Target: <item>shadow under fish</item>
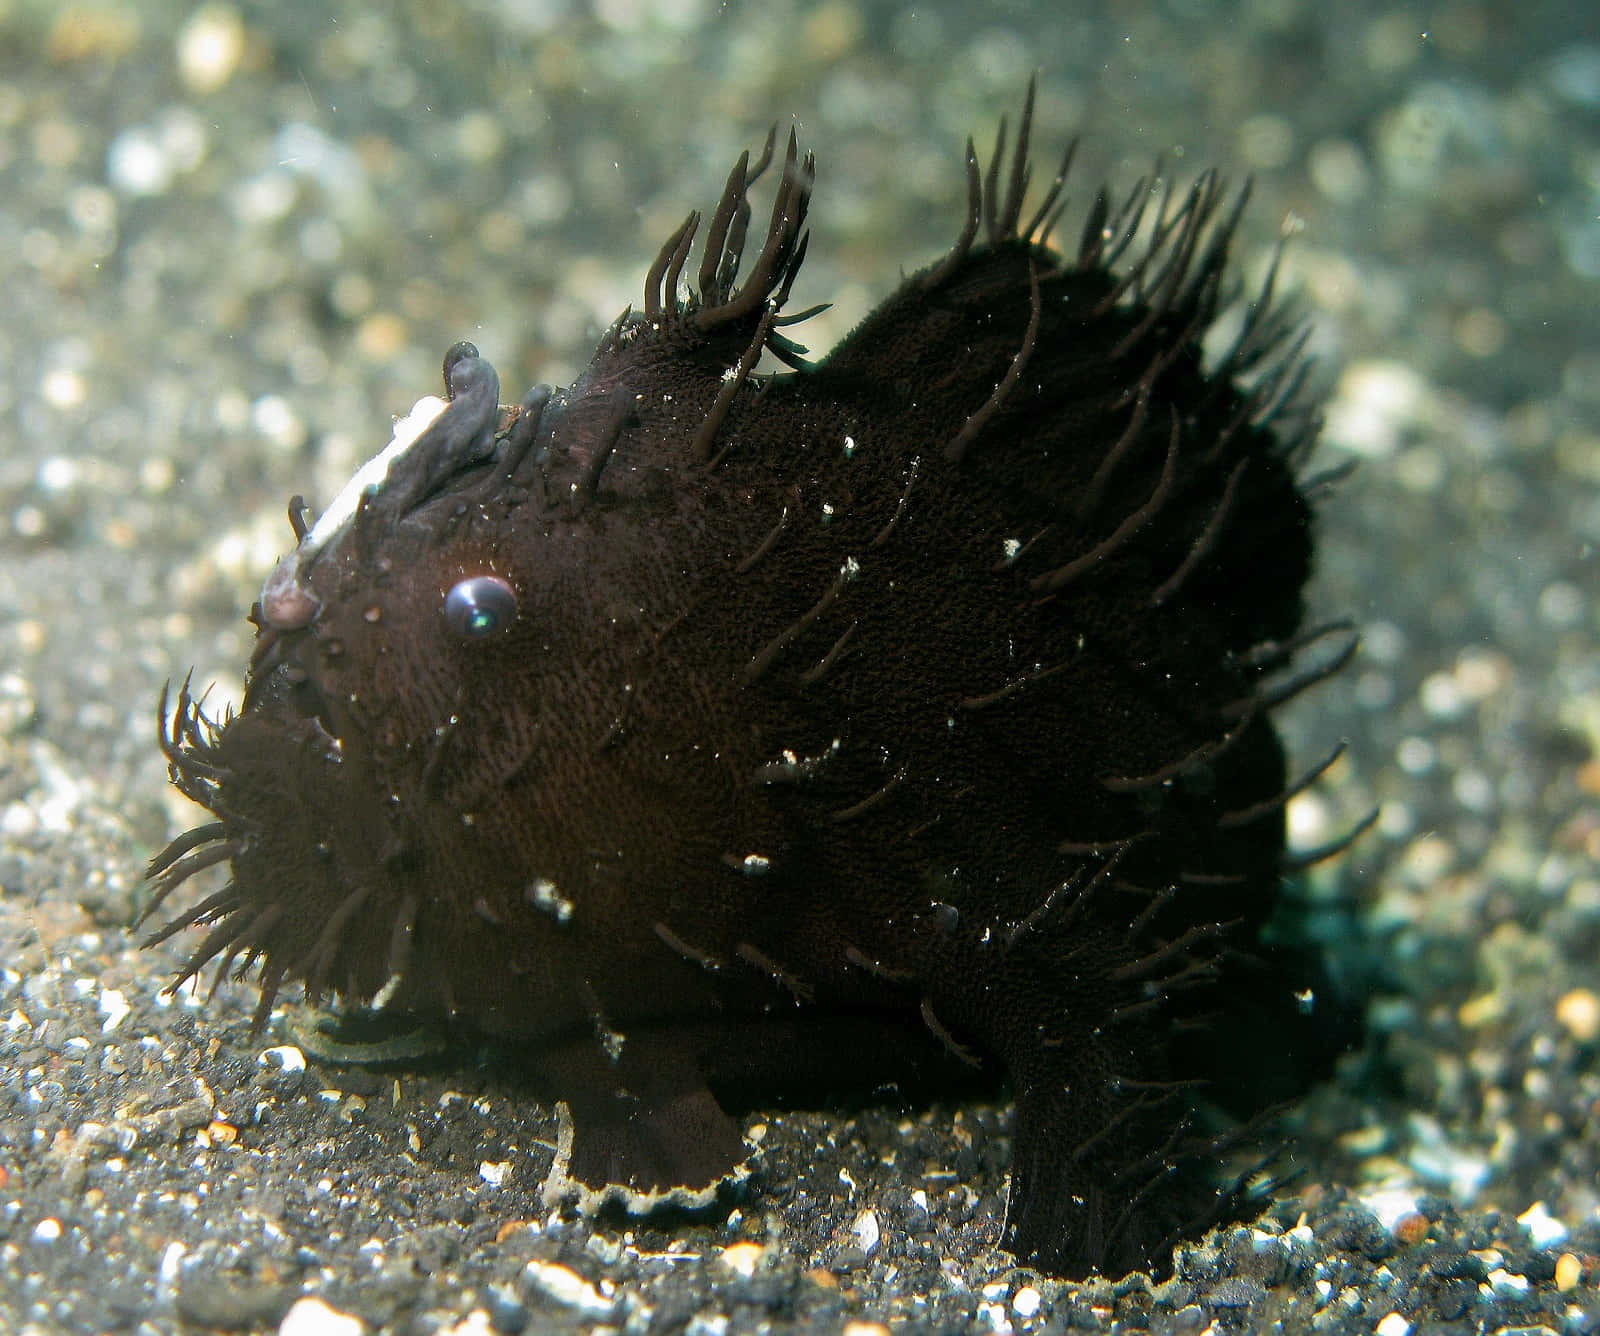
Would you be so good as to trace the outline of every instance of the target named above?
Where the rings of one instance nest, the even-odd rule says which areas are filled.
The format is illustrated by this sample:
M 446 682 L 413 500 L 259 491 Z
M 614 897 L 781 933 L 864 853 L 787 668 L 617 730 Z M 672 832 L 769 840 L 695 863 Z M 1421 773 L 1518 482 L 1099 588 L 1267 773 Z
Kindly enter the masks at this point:
M 505 408 L 494 369 L 467 343 L 445 357 L 445 397 L 424 399 L 314 526 L 291 504 L 296 546 L 268 578 L 252 614 L 257 636 L 240 711 L 212 720 L 185 685 L 161 706 L 161 741 L 177 788 L 216 815 L 155 858 L 147 916 L 201 869 L 231 863 L 228 883 L 158 931 L 205 930 L 182 972 L 260 968 L 259 1029 L 284 983 L 426 1021 L 464 1023 L 518 1050 L 567 1121 L 552 1183 L 597 1201 L 705 1200 L 749 1153 L 730 1109 L 885 1088 L 931 1093 L 1005 1080 L 1017 1104 L 1005 1247 L 1056 1274 L 1163 1266 L 1173 1239 L 1241 1208 L 1241 1187 L 1214 1182 L 1220 1141 L 1196 1127 L 1197 1100 L 1220 1100 L 1244 1121 L 1315 1080 L 1349 1036 L 1326 1002 L 1307 1014 L 1316 960 L 1263 939 L 1285 876 L 1284 805 L 1336 757 L 1290 781 L 1271 711 L 1350 657 L 1343 627 L 1302 628 L 1313 516 L 1298 473 L 1316 434 L 1296 328 L 1262 291 L 1224 355 L 1205 365 L 1200 343 L 1225 298 L 1226 252 L 1244 197 L 1204 174 L 1185 192 L 1142 181 L 1120 203 L 1100 192 L 1073 247 L 1052 247 L 1071 153 L 1029 209 L 1031 88 L 1009 156 L 1004 123 L 986 173 L 967 144 L 968 206 L 958 241 L 815 364 L 789 332 L 812 312 L 784 313 L 805 253 L 814 161 L 789 138 L 765 232 L 749 247 L 749 187 L 773 165 L 776 145 L 739 159 L 710 218 L 692 212 L 649 268 L 642 307 L 619 316 L 571 388 L 536 387 Z M 1326 638 L 1335 649 L 1296 671 L 1299 651 Z

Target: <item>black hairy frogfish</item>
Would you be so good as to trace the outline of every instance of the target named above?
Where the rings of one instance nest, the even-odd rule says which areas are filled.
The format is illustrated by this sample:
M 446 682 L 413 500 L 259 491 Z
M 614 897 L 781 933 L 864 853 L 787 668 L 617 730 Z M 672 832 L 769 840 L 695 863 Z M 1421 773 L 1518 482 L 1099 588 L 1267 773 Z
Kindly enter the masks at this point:
M 1329 629 L 1301 627 L 1313 536 L 1301 465 L 1315 433 L 1297 330 L 1263 290 L 1208 359 L 1200 342 L 1232 295 L 1225 258 L 1242 199 L 1209 173 L 1183 191 L 1152 181 L 1090 203 L 1075 245 L 1054 246 L 1070 152 L 1043 191 L 1030 191 L 1031 87 L 1013 144 L 1002 127 L 986 170 L 968 142 L 966 215 L 949 253 L 910 277 L 827 356 L 808 361 L 785 307 L 806 253 L 812 154 L 740 156 L 711 215 L 689 214 L 570 388 L 537 387 L 505 406 L 493 366 L 467 342 L 444 357 L 444 396 L 424 398 L 315 524 L 290 503 L 296 545 L 264 581 L 241 706 L 212 718 L 186 685 L 161 707 L 161 740 L 176 787 L 215 815 L 154 859 L 149 914 L 198 871 L 227 862 L 228 881 L 159 931 L 202 930 L 179 981 L 207 965 L 259 969 L 261 1026 L 282 986 L 474 1029 L 521 1054 L 566 1121 L 559 1167 L 573 1191 L 639 1203 L 712 1192 L 749 1154 L 732 1109 L 893 1090 L 937 1093 L 986 1079 L 1015 1099 L 1005 1248 L 1058 1275 L 1159 1266 L 1173 1239 L 1239 1208 L 1240 1188 L 1218 1183 L 1219 1125 L 1240 1128 L 1325 1068 L 1330 1044 L 1305 1012 L 1316 968 L 1264 930 L 1281 896 L 1286 801 L 1316 774 L 1290 779 L 1271 712 L 1347 656 L 1296 669 L 1297 652 Z M 752 232 L 750 186 L 775 166 L 770 218 Z

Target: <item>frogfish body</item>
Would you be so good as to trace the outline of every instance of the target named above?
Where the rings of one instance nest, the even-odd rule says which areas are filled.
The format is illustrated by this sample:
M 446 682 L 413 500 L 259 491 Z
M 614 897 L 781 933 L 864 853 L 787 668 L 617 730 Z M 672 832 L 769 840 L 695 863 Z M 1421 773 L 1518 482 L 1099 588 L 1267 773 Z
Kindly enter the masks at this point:
M 1204 363 L 1199 342 L 1217 314 L 1238 201 L 1207 175 L 1184 195 L 1140 187 L 1120 207 L 1101 193 L 1074 249 L 1051 247 L 1066 166 L 1027 212 L 1030 93 L 1012 154 L 1002 132 L 987 174 L 968 144 L 969 209 L 954 249 L 904 284 L 823 360 L 807 362 L 782 311 L 803 259 L 814 161 L 789 138 L 766 231 L 746 246 L 749 188 L 775 155 L 741 156 L 711 217 L 688 216 L 576 383 L 501 406 L 497 374 L 468 343 L 446 355 L 444 398 L 424 400 L 315 526 L 290 505 L 297 543 L 264 584 L 241 708 L 213 720 L 184 686 L 160 728 L 175 785 L 216 815 L 154 860 L 151 911 L 202 868 L 230 863 L 228 882 L 156 934 L 205 930 L 185 969 L 260 967 L 260 1025 L 285 982 L 413 1017 L 461 1022 L 515 1046 L 570 1116 L 561 1169 L 575 1189 L 639 1202 L 714 1189 L 748 1154 L 732 1110 L 749 1101 L 1005 1080 L 1017 1104 L 1005 1246 L 1059 1274 L 1159 1265 L 1162 1246 L 1234 1201 L 1205 1177 L 1215 1148 L 1191 1117 L 1209 1082 L 1247 1117 L 1322 1060 L 1293 1052 L 1308 966 L 1260 940 L 1283 876 L 1286 769 L 1270 710 L 1324 670 L 1292 676 L 1311 552 L 1310 510 L 1295 472 L 1315 427 L 1293 404 L 1301 361 L 1292 330 L 1262 294 L 1221 359 Z

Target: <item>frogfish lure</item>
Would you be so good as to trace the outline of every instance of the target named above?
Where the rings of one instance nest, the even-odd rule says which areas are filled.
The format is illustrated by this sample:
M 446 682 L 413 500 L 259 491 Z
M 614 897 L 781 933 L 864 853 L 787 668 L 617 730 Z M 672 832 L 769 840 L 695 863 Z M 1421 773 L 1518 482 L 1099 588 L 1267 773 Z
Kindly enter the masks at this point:
M 176 788 L 214 814 L 152 861 L 148 916 L 202 869 L 229 864 L 226 884 L 169 920 L 151 940 L 201 930 L 178 981 L 207 966 L 260 970 L 259 1028 L 282 987 L 475 1029 L 518 1053 L 566 1117 L 558 1178 L 591 1201 L 705 1200 L 748 1159 L 735 1111 L 772 1098 L 804 1103 L 892 1088 L 923 1095 L 1002 1083 L 1016 1103 L 1004 1247 L 1059 1275 L 1160 1266 L 1174 1239 L 1240 1208 L 1240 1189 L 1215 1182 L 1221 1143 L 1195 1111 L 1223 1105 L 1238 1126 L 1325 1070 L 1331 1047 L 1297 1001 L 1318 979 L 1312 957 L 1263 936 L 1285 872 L 1284 804 L 1334 759 L 1290 779 L 1272 710 L 1343 664 L 1352 643 L 1297 669 L 1300 650 L 1334 632 L 1301 626 L 1312 514 L 1299 474 L 1316 432 L 1297 328 L 1262 290 L 1209 359 L 1200 342 L 1230 300 L 1226 253 L 1245 197 L 1206 173 L 1185 191 L 1153 181 L 1091 201 L 1076 245 L 1054 247 L 1072 151 L 1030 208 L 1031 85 L 1012 146 L 1003 121 L 986 170 L 968 141 L 966 211 L 952 249 L 907 280 L 827 356 L 810 361 L 785 307 L 805 256 L 815 161 L 795 144 L 740 156 L 710 217 L 689 213 L 571 387 L 537 386 L 508 407 L 491 364 L 467 342 L 446 354 L 443 397 L 423 398 L 315 524 L 290 505 L 296 545 L 264 581 L 241 706 L 212 718 L 186 683 L 160 706 L 160 738 Z M 750 232 L 750 187 L 777 165 L 766 230 Z

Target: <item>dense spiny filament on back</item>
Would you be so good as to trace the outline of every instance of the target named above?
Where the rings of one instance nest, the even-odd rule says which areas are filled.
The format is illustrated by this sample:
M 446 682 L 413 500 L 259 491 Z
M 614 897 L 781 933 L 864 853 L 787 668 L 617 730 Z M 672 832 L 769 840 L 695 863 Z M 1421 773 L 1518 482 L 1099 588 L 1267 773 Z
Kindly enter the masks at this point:
M 1111 1029 L 1143 1021 L 1167 1006 L 1168 998 L 1163 994 L 1159 993 L 1134 1001 L 1115 1004 L 1104 1024 L 1104 1029 Z
M 1378 821 L 1382 810 L 1375 806 L 1345 834 L 1322 845 L 1299 851 L 1282 859 L 1279 865 L 1284 875 L 1295 875 L 1342 853 L 1347 849 Z
M 1143 301 L 1146 288 L 1145 280 L 1151 267 L 1159 259 L 1170 254 L 1169 242 L 1174 231 L 1182 224 L 1186 212 L 1181 209 L 1171 216 L 1168 212 L 1172 196 L 1172 182 L 1162 177 L 1159 163 L 1154 181 L 1159 181 L 1160 198 L 1149 239 L 1138 256 L 1126 269 L 1112 286 L 1110 290 L 1090 312 L 1091 318 L 1100 318 L 1125 301 L 1135 308 Z M 1132 225 L 1136 229 L 1142 219 L 1145 201 L 1141 201 Z M 1107 256 L 1104 265 L 1109 270 L 1119 256 Z M 1192 202 L 1200 185 L 1197 180 L 1188 197 Z M 1131 243 L 1133 237 L 1124 231 L 1123 247 Z M 1157 189 L 1153 180 L 1151 190 Z
M 1163 944 L 1140 958 L 1126 963 L 1110 972 L 1109 977 L 1116 982 L 1129 982 L 1147 979 L 1168 964 L 1187 956 L 1192 948 L 1203 942 L 1218 941 L 1234 924 L 1208 923 L 1191 926 L 1177 937 Z M 1209 957 L 1204 959 L 1206 964 L 1214 963 Z
M 1295 332 L 1286 344 L 1274 365 L 1252 388 L 1245 399 L 1251 410 L 1250 422 L 1257 427 L 1265 427 L 1274 422 L 1288 404 L 1300 398 L 1311 365 L 1304 354 L 1312 331 L 1309 326 Z
M 506 435 L 501 462 L 486 477 L 484 487 L 492 495 L 499 493 L 504 481 L 515 477 L 535 442 L 544 412 L 552 396 L 551 386 L 544 384 L 531 387 L 520 402 L 518 414 Z
M 1139 292 L 1137 299 L 1148 304 L 1147 312 L 1107 354 L 1113 361 L 1122 359 L 1176 309 L 1191 311 L 1189 335 L 1198 334 L 1198 326 L 1209 322 L 1213 304 L 1205 294 L 1214 287 L 1220 268 L 1220 246 L 1225 246 L 1233 224 L 1232 218 L 1215 229 L 1211 247 L 1197 265 L 1194 261 L 1195 250 L 1220 200 L 1220 187 L 1214 174 L 1206 174 L 1195 185 L 1181 213 L 1183 224 L 1150 293 Z M 1174 351 L 1185 346 L 1188 340 L 1180 335 L 1169 340 Z M 1244 191 L 1238 203 L 1243 204 Z
M 1031 177 L 1031 168 L 1028 153 L 1037 81 L 1030 76 L 1019 121 L 1017 139 L 1004 201 L 996 212 L 999 177 L 1008 127 L 1003 116 L 1000 121 L 986 191 L 986 230 L 991 247 L 1011 238 L 1015 233 L 1023 200 Z
M 1030 686 L 1054 676 L 1071 666 L 1067 661 L 1046 668 L 1038 666 L 1013 678 L 995 690 L 978 696 L 964 698 L 958 702 L 960 708 L 968 710 L 983 709 L 1011 698 Z
M 1130 846 L 1143 835 L 1137 835 L 1116 840 L 1083 842 L 1068 840 L 1058 843 L 1056 847 L 1057 852 L 1080 856 L 1108 856 Z
M 986 177 L 981 169 L 973 140 L 967 139 L 965 154 L 967 201 L 962 231 L 945 258 L 918 281 L 922 291 L 932 291 L 944 283 L 970 256 L 981 224 L 991 247 L 1019 238 L 1039 247 L 1045 246 L 1063 207 L 1058 204 L 1077 146 L 1076 138 L 1067 145 L 1051 185 L 1026 226 L 1020 224 L 1021 208 L 1032 176 L 1027 156 L 1036 84 L 1031 78 L 1019 125 L 1018 139 L 1006 181 L 1004 201 L 1000 199 L 1000 174 L 1005 153 L 1006 123 L 1002 118 Z
M 1104 270 L 1110 272 L 1133 242 L 1141 225 L 1149 199 L 1149 180 L 1141 177 L 1134 184 L 1121 205 L 1113 212 L 1107 190 L 1102 186 L 1086 219 L 1080 242 L 1078 265 L 1080 271 Z M 1091 314 L 1100 315 L 1110 308 L 1102 305 Z
M 791 504 L 787 503 L 782 506 L 778 520 L 752 551 L 737 563 L 734 569 L 737 574 L 745 574 L 756 567 L 772 550 L 779 540 L 789 520 L 792 510 Z M 792 506 L 798 508 L 798 496 Z
M 1048 246 L 1050 235 L 1065 208 L 1065 201 L 1058 203 L 1071 169 L 1080 142 L 1075 136 L 1067 145 L 1050 186 L 1031 219 L 1018 233 L 1022 238 L 1041 248 Z
M 736 293 L 729 293 L 719 305 L 703 307 L 691 317 L 694 326 L 702 335 L 753 314 L 775 290 L 792 280 L 800 233 L 806 215 L 815 168 L 814 155 L 808 152 L 801 163 L 795 133 L 791 131 L 780 184 L 776 193 L 766 242 L 748 278 Z M 723 282 L 719 271 L 719 291 Z
M 1339 465 L 1334 466 L 1306 478 L 1301 485 L 1301 491 L 1309 499 L 1314 499 L 1334 490 L 1354 473 L 1359 467 L 1359 460 L 1349 460 Z
M 1096 467 L 1096 471 L 1084 488 L 1075 508 L 1075 517 L 1081 524 L 1092 518 L 1103 497 L 1112 474 L 1141 438 L 1146 422 L 1159 368 L 1153 364 L 1132 390 L 1133 406 L 1128 423 L 1111 449 L 1105 452 Z
M 619 393 L 592 453 L 584 466 L 579 479 L 573 486 L 569 504 L 569 518 L 578 518 L 597 496 L 602 475 L 613 454 L 634 406 L 628 396 Z
M 1164 998 L 1175 998 L 1181 994 L 1214 987 L 1222 968 L 1221 957 L 1217 956 L 1190 960 L 1174 973 L 1144 982 L 1141 986 Z
M 836 640 L 833 645 L 815 665 L 800 674 L 800 681 L 805 685 L 810 686 L 823 679 L 831 670 L 846 651 L 858 627 L 858 623 L 852 622 Z
M 775 125 L 770 129 L 760 158 L 754 168 L 748 167 L 748 153 L 743 154 L 730 174 L 724 194 L 713 218 L 699 275 L 699 284 L 702 300 L 708 304 L 724 301 L 730 295 L 742 254 L 750 212 L 747 191 L 764 173 L 772 161 L 775 152 L 777 129 Z
M 1179 1080 L 1140 1080 L 1117 1075 L 1107 1078 L 1107 1088 L 1117 1092 L 1125 1090 L 1159 1092 L 1179 1092 L 1206 1088 L 1210 1083 L 1204 1079 L 1198 1078 Z
M 1265 690 L 1259 690 L 1246 697 L 1226 703 L 1218 712 L 1225 718 L 1240 718 L 1247 714 L 1274 710 L 1297 696 L 1340 672 L 1353 658 L 1360 646 L 1360 636 L 1353 632 L 1344 646 L 1326 662 L 1316 665 Z
M 1261 674 L 1272 672 L 1288 664 L 1301 652 L 1316 642 L 1332 635 L 1353 633 L 1356 624 L 1349 618 L 1337 618 L 1318 624 L 1287 639 L 1262 642 L 1234 656 L 1234 661 L 1239 667 Z
M 969 258 L 981 221 L 984 197 L 981 172 L 973 140 L 969 137 L 966 144 L 967 209 L 962 231 L 951 250 L 943 260 L 920 280 L 920 286 L 925 290 L 933 290 L 939 286 Z
M 808 1003 L 813 999 L 814 991 L 810 985 L 779 964 L 749 942 L 740 942 L 735 949 L 735 955 L 769 977 L 789 992 L 798 1004 Z
M 1134 1206 L 1144 1194 L 1150 1192 L 1178 1168 L 1171 1158 L 1190 1129 L 1191 1115 L 1185 1111 L 1176 1120 L 1168 1135 L 1160 1146 L 1143 1157 L 1121 1168 L 1111 1180 L 1113 1186 L 1120 1187 L 1141 1174 L 1151 1174 L 1142 1187 L 1131 1195 L 1129 1207 L 1112 1227 L 1113 1233 L 1123 1228 Z M 1203 1144 L 1209 1150 L 1215 1143 L 1208 1138 Z
M 1145 930 L 1157 915 L 1172 902 L 1178 893 L 1177 886 L 1167 885 L 1148 893 L 1148 903 L 1131 921 L 1123 936 L 1123 946 L 1131 946 L 1143 936 Z
M 930 999 L 925 996 L 920 1001 L 920 1014 L 927 1029 L 937 1038 L 948 1053 L 966 1066 L 976 1069 L 981 1067 L 981 1062 L 977 1055 L 959 1043 L 950 1032 L 939 1020 L 935 1013 Z
M 691 248 L 694 235 L 700 220 L 699 211 L 693 211 L 682 238 L 674 250 L 663 282 L 662 299 L 665 310 L 676 311 L 679 305 L 677 296 L 681 274 Z
M 1126 518 L 1111 535 L 1079 557 L 1053 570 L 1034 577 L 1029 586 L 1043 592 L 1056 592 L 1126 545 L 1162 509 L 1170 495 L 1176 472 L 1180 430 L 1176 409 L 1170 408 L 1171 424 L 1168 448 L 1160 477 L 1148 500 Z
M 1247 457 L 1239 460 L 1229 474 L 1222 493 L 1206 524 L 1175 572 L 1152 593 L 1150 602 L 1153 607 L 1160 607 L 1174 596 L 1204 560 L 1225 528 L 1236 494 L 1239 480 L 1249 462 Z
M 1284 309 L 1273 304 L 1273 298 L 1286 240 L 1281 237 L 1275 247 L 1265 276 L 1254 299 L 1247 304 L 1237 335 L 1227 351 L 1215 364 L 1200 407 L 1207 408 L 1236 387 L 1241 377 L 1248 375 L 1266 358 L 1282 347 L 1288 335 L 1290 318 Z
M 1021 344 L 1004 375 L 987 401 L 967 418 L 953 440 L 946 446 L 945 456 L 953 464 L 959 464 L 974 441 L 991 419 L 999 412 L 1021 375 L 1035 347 L 1042 311 L 1040 287 L 1036 268 L 1030 260 L 1029 268 L 1030 290 L 1030 318 Z
M 700 463 L 709 460 L 716 437 L 736 396 L 743 387 L 766 345 L 780 306 L 775 303 L 767 306 L 749 342 L 729 375 L 725 376 L 710 407 L 691 441 L 691 457 Z
M 675 934 L 664 924 L 658 921 L 653 923 L 652 928 L 658 939 L 676 954 L 693 964 L 710 973 L 715 973 L 722 969 L 722 964 L 712 955 L 689 944 Z
M 921 464 L 921 456 L 914 456 L 907 471 L 907 481 L 898 499 L 893 513 L 871 540 L 870 546 L 874 548 L 882 546 L 890 537 L 905 511 L 911 491 L 917 480 Z
M 746 683 L 756 681 L 772 666 L 782 652 L 816 622 L 829 608 L 852 577 L 852 568 L 847 564 L 841 568 L 829 588 L 815 604 L 765 645 L 751 660 L 745 670 Z
M 1110 208 L 1108 191 L 1102 186 L 1097 192 L 1085 219 L 1080 237 L 1077 259 L 1077 265 L 1080 271 L 1089 271 L 1099 267 L 1099 257 L 1105 246 Z
M 829 820 L 836 824 L 851 821 L 867 813 L 887 799 L 904 780 L 910 770 L 906 763 L 902 763 L 888 781 L 859 802 L 829 813 Z
M 657 320 L 664 310 L 674 312 L 677 306 L 677 275 L 692 243 L 700 218 L 698 211 L 691 211 L 677 230 L 669 236 L 647 271 L 644 288 L 644 315 L 649 320 Z M 671 284 L 664 284 L 664 276 L 670 266 L 674 272 Z
M 1119 865 L 1135 841 L 1131 838 L 1115 849 L 1084 883 L 1075 885 L 1087 868 L 1081 868 L 1051 891 L 1049 895 L 1012 929 L 1008 936 L 1007 947 L 1013 947 L 1027 933 L 1048 920 L 1053 920 L 1052 926 L 1058 931 L 1072 924 L 1087 908 L 1092 898 L 1112 882 Z M 1064 896 L 1071 896 L 1063 908 L 1057 907 Z
M 783 328 L 798 325 L 832 308 L 833 302 L 819 302 L 798 312 L 789 313 L 775 318 L 773 324 L 775 328 Z M 798 345 L 794 345 L 800 352 L 810 351 Z
M 1025 934 L 1054 913 L 1059 899 L 1064 895 L 1080 893 L 1082 888 L 1075 883 L 1089 871 L 1086 865 L 1074 872 L 1072 876 L 1056 885 L 1041 903 L 1011 927 L 1006 939 L 1007 949 L 1015 947 Z
M 1237 743 L 1254 721 L 1257 712 L 1253 711 L 1239 718 L 1232 729 L 1218 738 L 1201 744 L 1171 763 L 1145 775 L 1120 777 L 1102 777 L 1099 784 L 1109 792 L 1120 794 L 1132 794 L 1157 788 L 1212 763 Z
M 218 960 L 207 995 L 208 1002 L 212 998 L 233 969 L 233 964 L 241 950 L 246 950 L 246 962 L 233 977 L 241 981 L 261 955 L 257 942 L 262 935 L 270 933 L 285 913 L 281 905 L 275 905 L 262 910 L 235 933 Z M 174 990 L 187 980 L 180 976 L 170 987 Z
M 747 149 L 739 156 L 730 172 L 724 191 L 714 212 L 708 229 L 698 277 L 698 287 L 702 300 L 708 301 L 721 299 L 717 289 L 718 272 L 734 215 L 745 203 L 748 186 L 749 153 Z M 775 143 L 776 131 L 775 125 L 769 132 L 763 166 L 768 162 Z
M 1227 830 L 1250 824 L 1281 809 L 1320 779 L 1345 754 L 1348 744 L 1342 740 L 1323 759 L 1278 793 L 1249 806 L 1220 813 L 1216 822 L 1218 829 Z
M 891 968 L 879 961 L 869 957 L 854 945 L 846 945 L 843 953 L 847 962 L 866 971 L 876 977 L 892 983 L 906 983 L 917 977 L 915 971 Z
M 1200 872 L 1186 869 L 1179 872 L 1178 880 L 1185 885 L 1213 887 L 1239 885 L 1245 883 L 1247 879 L 1243 874 L 1211 873 Z

